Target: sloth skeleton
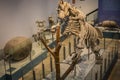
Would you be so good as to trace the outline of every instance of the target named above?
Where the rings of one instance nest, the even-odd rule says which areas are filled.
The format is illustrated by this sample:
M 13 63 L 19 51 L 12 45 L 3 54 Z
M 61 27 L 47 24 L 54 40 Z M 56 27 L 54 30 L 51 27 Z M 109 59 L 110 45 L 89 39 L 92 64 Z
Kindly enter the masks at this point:
M 99 39 L 103 37 L 102 33 L 98 28 L 94 28 L 93 26 L 89 24 L 85 21 L 85 17 L 86 17 L 84 13 L 75 7 L 69 5 L 69 6 L 65 8 L 67 9 L 64 9 L 60 8 L 64 6 L 64 3 L 62 6 L 62 3 L 60 3 L 58 9 L 59 7 L 58 17 L 63 20 L 67 17 L 69 17 L 67 24 L 67 27 L 65 29 L 63 34 L 65 34 L 70 33 L 75 35 L 79 37 L 79 44 L 76 46 L 81 49 L 85 48 L 85 46 L 90 47 L 93 52 L 97 51 L 96 50 L 96 47 L 99 43 Z M 66 14 L 65 16 L 66 12 L 70 13 L 67 15 Z M 62 2 L 65 3 L 67 2 Z M 62 13 L 62 17 L 61 15 Z M 65 27 L 64 25 L 63 27 Z M 67 11 L 64 11 L 65 10 Z

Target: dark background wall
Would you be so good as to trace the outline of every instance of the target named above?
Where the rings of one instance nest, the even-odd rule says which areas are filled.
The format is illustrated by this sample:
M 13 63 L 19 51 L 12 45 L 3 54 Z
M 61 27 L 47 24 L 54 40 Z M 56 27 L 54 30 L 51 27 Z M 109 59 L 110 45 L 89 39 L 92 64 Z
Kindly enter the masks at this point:
M 98 16 L 99 22 L 105 20 L 114 20 L 118 22 L 120 25 L 120 0 L 99 0 L 99 12 Z

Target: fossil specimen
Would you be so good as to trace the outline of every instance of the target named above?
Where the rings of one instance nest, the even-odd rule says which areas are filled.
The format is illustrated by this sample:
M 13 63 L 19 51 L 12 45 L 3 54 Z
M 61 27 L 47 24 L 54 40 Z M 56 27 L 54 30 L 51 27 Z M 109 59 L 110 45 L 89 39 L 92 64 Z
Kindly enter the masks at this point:
M 20 37 L 16 37 L 12 39 L 7 42 L 4 48 L 4 52 L 6 59 L 9 59 L 17 61 L 21 60 L 27 57 L 31 52 L 32 47 L 32 43 L 31 40 L 25 37 L 18 36 Z

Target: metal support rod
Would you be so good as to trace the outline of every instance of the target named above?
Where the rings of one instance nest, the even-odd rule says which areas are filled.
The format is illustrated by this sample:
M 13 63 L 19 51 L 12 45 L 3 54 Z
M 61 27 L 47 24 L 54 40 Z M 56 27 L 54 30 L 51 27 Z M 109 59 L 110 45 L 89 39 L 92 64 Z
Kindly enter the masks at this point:
M 95 80 L 98 80 L 98 70 L 95 74 Z
M 115 53 L 116 55 L 116 40 L 114 40 L 114 41 Z
M 11 64 L 11 60 L 9 58 L 9 69 L 10 75 L 12 75 Z
M 45 72 L 44 63 L 42 61 L 42 70 L 43 78 L 45 78 Z
M 36 80 L 36 77 L 35 72 L 33 67 L 32 72 L 33 76 L 33 80 Z M 31 52 L 30 53 L 30 59 L 31 65 L 33 65 Z
M 102 65 L 100 65 L 100 80 L 102 80 Z
M 88 48 L 88 59 L 89 61 L 90 49 L 90 48 Z
M 64 45 L 63 50 L 63 59 L 65 60 L 66 59 L 66 55 L 65 51 L 66 49 Z
M 106 59 L 105 57 L 104 64 L 104 72 L 106 72 Z
M 110 53 L 108 53 L 108 67 L 110 64 Z
M 76 53 L 76 37 L 74 35 L 74 50 Z
M 106 46 L 105 45 L 105 43 L 106 41 L 104 37 L 104 51 Z
M 110 52 L 110 63 L 112 60 L 112 54 Z
M 6 75 L 6 67 L 5 58 L 4 60 L 4 67 L 5 75 Z M 5 76 L 5 80 L 7 80 L 6 77 L 6 76 Z
M 9 80 L 12 80 L 12 75 L 11 64 L 11 60 L 9 58 L 9 70 L 11 79 Z
M 34 69 L 32 72 L 33 72 L 33 80 L 36 80 L 36 77 Z
M 71 43 L 69 41 L 69 54 L 71 57 Z
M 50 54 L 50 67 L 51 73 L 53 71 L 53 67 L 52 58 Z
M 114 46 L 112 49 L 112 56 L 111 54 L 112 57 L 112 61 L 114 57 Z
M 117 40 L 115 40 L 115 55 L 118 56 L 118 51 Z

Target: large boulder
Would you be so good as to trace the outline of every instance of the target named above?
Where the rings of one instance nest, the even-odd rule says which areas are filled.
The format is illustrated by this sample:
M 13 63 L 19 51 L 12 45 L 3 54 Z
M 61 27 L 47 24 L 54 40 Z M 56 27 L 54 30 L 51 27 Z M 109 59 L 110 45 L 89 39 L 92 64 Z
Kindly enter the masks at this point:
M 4 52 L 6 59 L 9 59 L 17 61 L 21 60 L 25 58 L 30 54 L 32 47 L 32 41 L 29 39 L 28 38 L 19 36 L 20 37 L 16 37 L 12 39 L 7 42 L 4 48 Z

